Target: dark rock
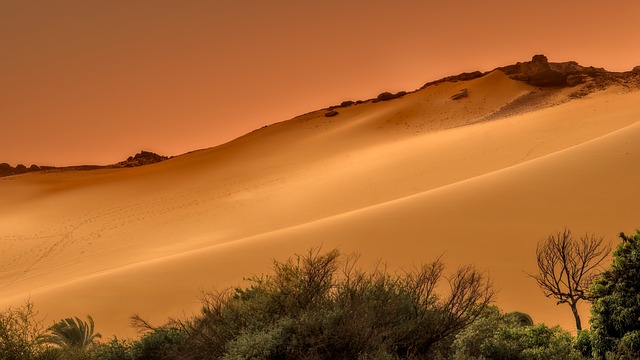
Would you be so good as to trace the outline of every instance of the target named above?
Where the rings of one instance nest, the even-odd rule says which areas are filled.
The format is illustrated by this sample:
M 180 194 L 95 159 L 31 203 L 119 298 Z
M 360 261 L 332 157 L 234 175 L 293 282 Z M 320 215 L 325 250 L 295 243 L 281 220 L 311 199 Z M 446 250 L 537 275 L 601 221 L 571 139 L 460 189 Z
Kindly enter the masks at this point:
M 565 86 L 567 83 L 566 75 L 557 70 L 553 70 L 550 65 L 546 56 L 542 55 L 534 55 L 531 61 L 526 63 L 521 64 L 521 72 L 529 76 L 529 83 L 532 85 L 541 87 L 560 86 Z
M 389 92 L 384 92 L 378 95 L 376 99 L 374 99 L 374 102 L 385 101 L 387 101 L 401 97 L 406 95 L 408 93 L 405 91 L 400 91 L 399 93 L 393 94 Z
M 508 75 L 509 77 L 510 78 L 517 81 L 521 81 L 525 82 L 529 81 L 529 76 L 525 74 L 519 73 L 514 74 Z
M 486 74 L 479 71 L 475 71 L 473 72 L 466 72 L 453 76 L 446 77 L 435 81 L 429 82 L 422 86 L 420 89 L 423 89 L 429 86 L 433 85 L 437 85 L 444 82 L 452 82 L 472 80 L 481 77 Z
M 342 107 L 346 107 L 354 104 L 354 101 L 344 101 L 339 105 Z
M 157 163 L 168 159 L 168 157 L 159 155 L 155 153 L 146 151 L 142 151 L 132 157 L 128 157 L 127 160 L 118 163 L 112 166 L 115 167 L 131 167 L 147 165 Z
M 632 73 L 636 74 L 640 74 L 640 66 L 637 66 L 633 68 Z
M 333 110 L 334 111 L 329 111 L 323 115 L 326 117 L 333 117 L 338 115 L 339 113 L 337 111 Z
M 499 70 L 509 76 L 520 75 L 518 74 L 526 75 L 522 73 L 521 69 L 522 63 L 520 62 L 517 63 L 513 65 L 510 65 L 497 68 L 494 70 Z
M 462 73 L 454 77 L 458 80 L 463 81 L 472 80 L 483 76 L 484 75 L 482 72 L 478 71 L 473 71 L 475 72 L 468 72 Z
M 558 87 L 567 85 L 567 77 L 561 73 L 551 70 L 546 72 L 529 75 L 529 84 L 540 87 Z
M 574 62 L 554 64 L 549 63 L 546 56 L 540 54 L 533 56 L 531 61 L 522 63 L 520 62 L 513 65 L 497 68 L 514 80 L 523 81 L 535 86 L 543 87 L 558 86 L 567 86 L 567 73 L 575 74 L 581 71 L 582 67 Z
M 133 160 L 134 162 L 138 162 L 138 164 L 143 165 L 156 163 L 168 159 L 168 157 L 159 155 L 155 153 L 146 151 L 142 151 L 138 154 L 134 155 Z
M 22 164 L 18 164 L 15 169 L 16 171 L 16 173 L 22 173 L 27 171 L 27 167 L 26 166 Z
M 9 176 L 14 174 L 15 172 L 14 168 L 9 164 L 7 163 L 0 163 L 0 177 Z
M 518 63 L 519 67 L 519 73 L 523 73 L 530 76 L 542 74 L 552 71 L 551 67 L 546 56 L 542 55 L 534 55 L 531 61 L 522 63 Z
M 538 54 L 533 56 L 531 61 L 532 63 L 543 64 L 548 64 L 548 59 L 545 55 L 541 54 Z
M 39 171 L 42 169 L 37 165 L 33 164 L 29 167 L 29 171 Z
M 379 94 L 376 99 L 379 101 L 387 101 L 393 99 L 394 99 L 394 95 L 392 93 L 388 92 L 384 92 L 380 94 Z
M 566 81 L 567 85 L 571 87 L 581 84 L 585 82 L 587 77 L 585 75 L 579 74 L 576 74 L 572 75 L 568 75 Z
M 557 63 L 549 63 L 551 69 L 559 72 L 568 76 L 571 75 L 581 74 L 584 73 L 585 69 L 584 67 L 579 65 L 576 61 L 570 61 L 569 62 Z
M 468 90 L 465 88 L 464 88 L 457 93 L 451 96 L 451 99 L 454 100 L 458 100 L 469 96 L 468 94 Z

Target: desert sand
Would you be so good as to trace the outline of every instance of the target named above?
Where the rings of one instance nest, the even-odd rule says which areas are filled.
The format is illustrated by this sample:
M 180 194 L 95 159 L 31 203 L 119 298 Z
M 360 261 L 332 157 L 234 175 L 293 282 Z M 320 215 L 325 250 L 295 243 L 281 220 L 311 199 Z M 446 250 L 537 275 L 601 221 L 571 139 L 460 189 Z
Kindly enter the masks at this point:
M 282 260 L 315 246 L 360 254 L 363 267 L 382 259 L 397 272 L 441 255 L 450 269 L 470 262 L 488 273 L 499 291 L 496 304 L 505 310 L 529 312 L 535 321 L 574 329 L 569 308 L 546 298 L 525 272 L 535 272 L 535 244 L 549 234 L 568 226 L 575 234 L 596 233 L 616 244 L 619 231 L 631 232 L 640 226 L 640 193 L 636 184 L 640 174 L 640 93 L 614 86 L 574 100 L 567 96 L 577 89 L 544 90 L 513 80 L 497 71 L 471 81 L 443 82 L 389 101 L 364 103 L 335 108 L 339 115 L 325 118 L 326 108 L 263 128 L 221 146 L 185 154 L 157 164 L 137 168 L 33 173 L 0 179 L 0 308 L 19 305 L 30 298 L 48 323 L 66 316 L 94 316 L 97 331 L 106 336 L 136 336 L 127 319 L 135 312 L 155 324 L 198 311 L 200 292 L 240 285 L 243 278 L 269 271 L 273 258 Z M 454 101 L 450 97 L 466 87 L 470 96 Z M 539 94 L 535 105 L 521 100 Z M 587 323 L 588 308 L 582 307 L 583 323 Z

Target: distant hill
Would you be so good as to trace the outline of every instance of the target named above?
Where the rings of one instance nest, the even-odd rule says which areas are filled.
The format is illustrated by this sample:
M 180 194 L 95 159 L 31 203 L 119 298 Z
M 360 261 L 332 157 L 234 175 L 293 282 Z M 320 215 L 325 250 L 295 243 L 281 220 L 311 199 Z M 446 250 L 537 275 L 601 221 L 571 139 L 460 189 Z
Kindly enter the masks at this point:
M 169 159 L 169 157 L 146 151 L 143 150 L 139 153 L 129 157 L 128 159 L 111 165 L 85 165 L 61 167 L 47 166 L 39 166 L 34 164 L 27 168 L 24 164 L 19 164 L 14 167 L 7 163 L 0 163 L 0 177 L 2 177 L 40 171 L 55 171 L 90 170 L 110 168 L 115 168 L 134 167 L 148 165 L 160 162 Z
M 574 61 L 562 62 L 549 62 L 545 55 L 539 54 L 533 56 L 531 60 L 501 67 L 485 72 L 478 71 L 462 73 L 426 83 L 417 91 L 446 82 L 456 82 L 472 80 L 483 77 L 497 70 L 502 72 L 512 79 L 540 88 L 577 88 L 568 96 L 572 98 L 580 98 L 598 90 L 602 90 L 614 85 L 630 89 L 640 89 L 640 66 L 636 66 L 632 70 L 625 72 L 611 72 L 604 69 L 591 66 L 583 66 Z M 147 151 L 142 151 L 124 161 L 109 165 L 87 165 L 60 167 L 31 165 L 30 167 L 20 164 L 14 167 L 7 163 L 0 163 L 0 177 L 15 175 L 31 172 L 46 170 L 91 170 L 109 168 L 137 167 L 157 163 L 170 158 Z M 330 106 L 324 116 L 333 117 L 339 114 L 338 109 L 362 104 L 369 101 L 373 103 L 392 100 L 404 96 L 411 92 L 401 91 L 396 93 L 383 92 L 373 99 L 353 101 L 344 101 L 340 105 Z M 452 95 L 453 100 L 468 96 L 465 88 L 461 93 Z M 529 100 L 539 101 L 535 96 L 522 97 L 520 103 Z

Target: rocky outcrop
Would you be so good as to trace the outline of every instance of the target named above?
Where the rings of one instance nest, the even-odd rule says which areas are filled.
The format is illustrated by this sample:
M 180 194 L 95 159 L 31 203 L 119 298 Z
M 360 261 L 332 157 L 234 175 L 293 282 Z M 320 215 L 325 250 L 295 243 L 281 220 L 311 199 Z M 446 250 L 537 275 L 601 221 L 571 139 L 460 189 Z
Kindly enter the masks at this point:
M 141 151 L 141 152 L 129 158 L 125 161 L 117 163 L 114 167 L 133 167 L 147 165 L 157 163 L 168 159 L 168 157 L 159 155 L 155 153 L 146 151 Z
M 6 176 L 13 175 L 14 171 L 14 169 L 10 164 L 6 163 L 0 163 L 0 177 Z
M 583 74 L 574 74 L 572 75 L 568 75 L 566 81 L 568 86 L 572 87 L 583 83 L 587 81 L 587 76 Z
M 435 81 L 429 82 L 422 86 L 420 89 L 424 89 L 426 87 L 437 84 L 445 82 L 451 82 L 466 81 L 475 79 L 483 76 L 487 74 L 479 71 L 475 71 L 473 72 L 467 72 L 461 73 L 457 75 L 446 77 Z
M 534 55 L 532 60 L 527 62 L 519 62 L 514 65 L 500 67 L 496 69 L 501 71 L 508 75 L 512 79 L 525 82 L 537 87 L 552 87 L 575 86 L 584 83 L 591 77 L 596 77 L 606 75 L 607 71 L 601 68 L 589 67 L 584 67 L 573 61 L 558 63 L 550 63 L 545 55 Z
M 19 164 L 14 167 L 7 163 L 0 163 L 0 177 L 22 174 L 28 172 L 37 171 L 41 169 L 36 165 L 31 165 L 28 169 L 24 164 Z
M 464 88 L 457 93 L 451 96 L 451 99 L 454 100 L 458 100 L 469 96 L 468 94 L 468 90 L 465 88 Z
M 636 68 L 635 66 L 631 72 L 635 74 L 640 74 L 640 66 L 636 66 Z
M 393 100 L 394 99 L 399 98 L 406 95 L 408 93 L 405 91 L 401 91 L 399 92 L 394 94 L 389 92 L 384 92 L 378 95 L 376 99 L 373 100 L 374 104 L 376 102 Z
M 534 86 L 542 87 L 559 86 L 567 86 L 567 75 L 561 71 L 552 68 L 546 56 L 542 55 L 535 55 L 530 62 L 517 63 L 517 64 L 497 69 L 500 70 L 514 79 L 526 82 Z

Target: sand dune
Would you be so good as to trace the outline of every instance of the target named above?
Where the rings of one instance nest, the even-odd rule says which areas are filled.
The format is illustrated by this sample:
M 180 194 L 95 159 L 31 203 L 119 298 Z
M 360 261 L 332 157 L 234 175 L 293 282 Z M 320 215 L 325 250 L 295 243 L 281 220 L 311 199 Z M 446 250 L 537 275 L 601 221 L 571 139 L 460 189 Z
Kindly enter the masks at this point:
M 614 240 L 619 231 L 629 232 L 640 226 L 640 193 L 636 187 L 640 148 L 635 140 L 640 134 L 640 93 L 613 87 L 570 102 L 567 96 L 571 90 L 540 90 L 497 72 L 466 82 L 444 82 L 394 100 L 335 108 L 340 114 L 325 118 L 325 109 L 267 127 L 218 147 L 189 153 L 155 165 L 137 168 L 71 172 L 36 173 L 0 179 L 0 306 L 20 304 L 29 296 L 50 320 L 70 315 L 92 314 L 102 334 L 134 335 L 126 319 L 135 311 L 157 322 L 198 309 L 198 291 L 238 284 L 244 277 L 268 270 L 272 258 L 282 259 L 315 245 L 361 253 L 365 264 L 383 258 L 396 270 L 442 255 L 451 268 L 470 261 L 489 272 L 500 291 L 498 304 L 506 309 L 528 312 L 538 321 L 572 327 L 570 312 L 545 298 L 523 271 L 534 271 L 534 249 L 538 240 L 566 225 L 578 232 L 591 231 Z M 531 94 L 545 95 L 535 106 L 521 106 Z M 454 101 L 449 98 L 465 87 L 470 97 Z

